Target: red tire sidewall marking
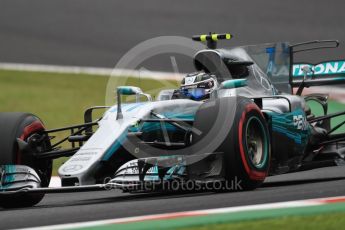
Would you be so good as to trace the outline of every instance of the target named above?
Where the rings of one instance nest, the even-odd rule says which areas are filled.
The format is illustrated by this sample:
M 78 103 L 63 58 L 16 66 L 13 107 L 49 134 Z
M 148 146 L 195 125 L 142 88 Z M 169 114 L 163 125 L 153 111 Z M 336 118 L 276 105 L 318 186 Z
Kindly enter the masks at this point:
M 255 104 L 247 104 L 241 116 L 239 124 L 239 145 L 242 162 L 245 170 L 250 179 L 258 181 L 262 181 L 266 178 L 267 172 L 264 172 L 258 171 L 249 166 L 249 164 L 247 160 L 243 145 L 243 125 L 245 121 L 246 117 L 247 114 L 252 110 L 254 110 L 258 112 L 262 115 L 261 111 L 258 108 Z
M 25 127 L 21 136 L 20 137 L 21 140 L 25 141 L 31 134 L 39 131 L 43 131 L 45 128 L 41 121 L 36 120 L 29 125 Z M 20 151 L 18 150 L 16 158 L 16 164 L 21 164 L 22 162 Z

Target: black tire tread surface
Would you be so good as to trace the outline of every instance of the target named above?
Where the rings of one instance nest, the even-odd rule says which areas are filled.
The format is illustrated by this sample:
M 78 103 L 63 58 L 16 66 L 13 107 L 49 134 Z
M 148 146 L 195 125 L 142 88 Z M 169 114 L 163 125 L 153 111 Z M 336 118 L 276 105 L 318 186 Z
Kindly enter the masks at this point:
M 11 164 L 15 164 L 18 147 L 16 141 L 22 134 L 25 127 L 29 125 L 33 122 L 40 119 L 34 115 L 29 113 L 13 112 L 1 112 L 0 115 L 0 165 Z M 38 203 L 44 198 L 44 194 L 16 194 L 12 195 L 0 195 L 0 207 L 8 208 L 12 208 L 27 207 L 33 206 Z M 23 160 L 22 164 L 32 167 L 34 159 L 27 159 L 27 157 Z M 48 187 L 47 182 L 49 183 L 50 178 L 41 184 Z

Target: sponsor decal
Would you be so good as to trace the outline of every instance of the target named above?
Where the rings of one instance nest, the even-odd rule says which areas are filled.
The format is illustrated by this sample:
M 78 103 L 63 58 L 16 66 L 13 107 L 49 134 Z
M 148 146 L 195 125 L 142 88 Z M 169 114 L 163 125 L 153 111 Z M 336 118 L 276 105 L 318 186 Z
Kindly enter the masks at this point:
M 302 115 L 294 115 L 293 118 L 294 126 L 298 129 L 303 130 L 307 130 L 308 128 L 308 124 L 306 118 Z
M 65 167 L 64 166 L 63 171 L 67 173 L 74 172 L 78 171 L 84 167 L 81 165 L 69 165 Z
M 304 75 L 302 68 L 305 66 L 310 66 L 313 71 L 313 73 L 309 73 L 308 75 L 334 75 L 345 74 L 345 61 L 331 61 L 327 62 L 324 62 L 316 65 L 306 64 L 297 64 L 293 65 L 293 76 L 296 77 L 303 77 Z
M 85 161 L 88 161 L 92 158 L 90 157 L 77 157 L 72 159 L 71 158 L 70 162 Z
M 75 155 L 75 156 L 84 155 L 91 155 L 89 156 L 97 155 L 98 152 L 83 152 L 81 151 L 76 154 Z
M 195 84 L 193 85 L 185 86 L 181 87 L 181 90 L 193 89 L 199 87 Z
M 190 77 L 186 77 L 185 80 L 185 85 L 188 85 L 193 84 L 196 78 L 196 76 L 192 76 Z

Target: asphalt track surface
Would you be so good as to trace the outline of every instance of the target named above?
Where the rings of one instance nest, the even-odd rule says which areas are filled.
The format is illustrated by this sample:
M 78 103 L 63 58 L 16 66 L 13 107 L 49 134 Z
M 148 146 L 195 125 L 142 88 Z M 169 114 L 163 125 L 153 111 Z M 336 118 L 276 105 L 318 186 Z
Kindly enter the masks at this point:
M 278 1 L 274 0 L 256 1 L 233 0 L 215 1 L 190 0 L 186 1 L 164 1 L 159 0 L 137 1 L 133 0 L 119 1 L 105 0 L 101 1 L 87 0 L 32 0 L 28 1 L 0 0 L 0 62 L 9 62 L 90 66 L 113 67 L 120 58 L 135 45 L 147 39 L 164 35 L 172 35 L 189 36 L 210 31 L 219 32 L 231 32 L 236 36 L 230 45 L 240 45 L 285 40 L 295 42 L 318 39 L 338 39 L 345 42 L 345 16 L 343 12 L 345 1 L 308 1 L 302 0 Z M 345 167 L 319 169 L 269 178 L 262 188 L 248 192 L 222 193 L 162 194 L 125 194 L 118 191 L 94 192 L 71 194 L 49 194 L 37 207 L 11 210 L 0 210 L 0 229 L 27 227 L 142 215 L 263 203 L 332 196 L 345 195 Z M 149 64 L 147 68 L 168 71 L 172 70 L 168 58 L 159 58 Z M 345 57 L 345 44 L 336 51 L 329 51 L 327 55 L 329 59 Z M 188 61 L 179 63 L 181 70 L 189 70 Z
M 0 0 L 0 62 L 68 65 L 114 67 L 118 60 L 129 50 L 134 46 L 148 39 L 159 36 L 172 35 L 190 37 L 195 34 L 211 32 L 231 32 L 235 37 L 232 41 L 220 44 L 228 46 L 283 41 L 299 42 L 308 40 L 323 39 L 337 39 L 345 43 L 345 15 L 343 12 L 345 1 L 341 0 L 295 0 L 285 1 L 267 0 L 263 1 L 251 0 L 191 0 L 185 1 L 163 0 L 150 0 L 142 1 L 132 0 L 120 1 L 104 0 L 100 1 L 88 0 L 32 0 L 28 1 L 16 0 Z M 172 68 L 169 55 L 149 61 L 145 67 L 150 70 L 163 70 L 172 72 Z M 321 57 L 324 53 L 328 59 L 345 58 L 345 44 L 337 50 L 313 54 L 312 57 Z M 182 59 L 176 61 L 182 73 L 191 70 L 191 60 Z
M 318 198 L 345 195 L 345 167 L 333 167 L 271 177 L 267 181 L 261 188 L 253 191 L 223 193 L 205 192 L 194 193 L 148 194 L 129 194 L 114 190 L 101 192 L 74 193 L 64 194 L 48 194 L 41 203 L 35 207 L 10 210 L 0 210 L 0 229 L 16 228 L 68 223 L 126 217 L 182 211 L 186 211 L 215 208 L 259 204 L 274 202 L 298 200 L 312 198 Z

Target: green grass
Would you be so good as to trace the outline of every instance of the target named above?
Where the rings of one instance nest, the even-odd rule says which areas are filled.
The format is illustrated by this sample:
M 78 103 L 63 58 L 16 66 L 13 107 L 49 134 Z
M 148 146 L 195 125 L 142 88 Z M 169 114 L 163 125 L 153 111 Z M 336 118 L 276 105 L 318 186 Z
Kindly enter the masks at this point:
M 334 113 L 345 110 L 345 104 L 337 102 L 338 101 L 329 100 L 328 109 L 328 114 Z M 312 102 L 308 102 L 308 104 L 311 108 L 312 112 L 317 116 L 319 116 L 323 115 L 323 110 L 321 106 L 314 101 L 310 101 Z M 333 127 L 337 125 L 345 120 L 345 115 L 341 115 L 343 116 L 334 117 L 336 118 L 331 119 L 331 126 Z M 345 125 L 344 125 L 337 130 L 333 133 L 344 133 L 345 131 Z
M 304 230 L 308 229 L 317 230 L 321 230 L 330 229 L 328 230 L 337 229 L 343 229 L 345 225 L 344 212 L 340 213 L 334 213 L 317 215 L 307 216 L 293 216 L 277 218 L 266 219 L 251 221 L 245 221 L 230 223 L 207 225 L 189 228 L 181 228 L 178 230 L 210 230 L 208 229 L 217 230 L 247 230 L 251 229 L 256 230 L 279 229 L 290 230 L 297 230 L 299 229 Z
M 51 128 L 70 125 L 75 123 L 79 123 L 83 121 L 83 111 L 87 108 L 94 105 L 105 105 L 105 91 L 109 77 L 87 75 L 43 73 L 10 71 L 0 71 L 0 111 L 26 111 L 34 113 L 43 119 L 47 127 Z M 153 89 L 160 89 L 164 88 L 164 84 L 156 80 L 145 80 L 141 86 L 142 90 L 152 92 Z M 138 80 L 135 78 L 127 78 L 126 84 L 138 86 Z M 171 84 L 177 85 L 172 82 Z
M 79 229 L 89 230 L 87 229 L 109 230 L 115 228 L 119 230 L 140 230 L 163 229 L 169 230 L 173 229 L 186 230 L 210 229 L 214 230 L 227 229 L 286 229 L 343 229 L 345 219 L 343 217 L 345 213 L 345 202 L 334 203 L 312 206 L 295 207 L 251 210 L 232 212 L 215 213 L 207 215 L 186 216 L 174 218 L 154 218 L 151 220 L 137 221 L 115 224 L 110 222 L 103 225 L 93 225 L 86 227 L 80 227 Z

